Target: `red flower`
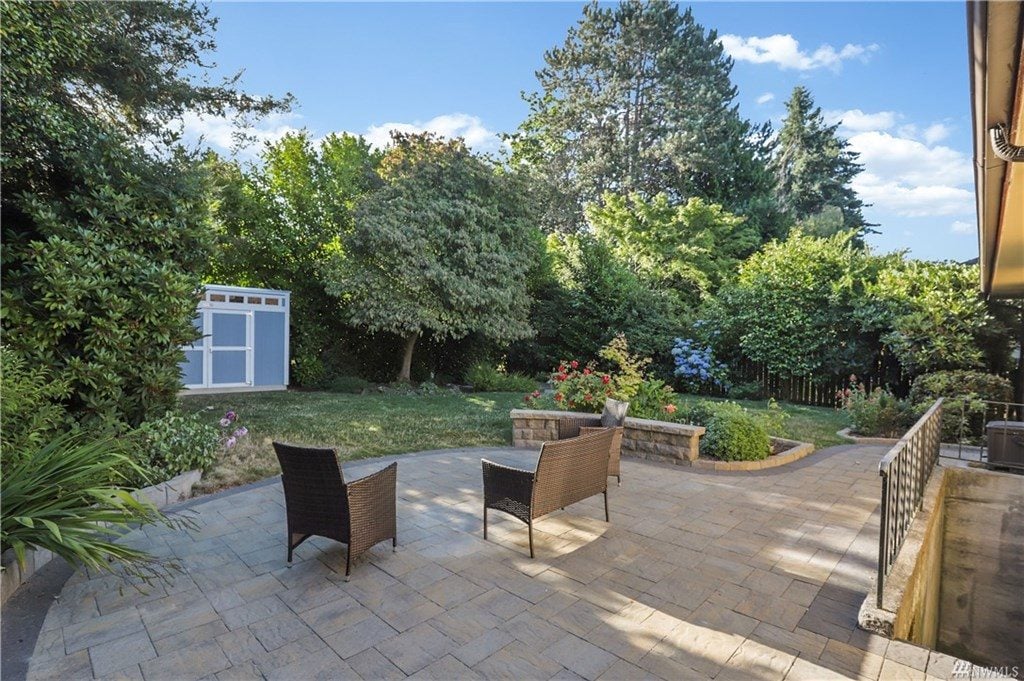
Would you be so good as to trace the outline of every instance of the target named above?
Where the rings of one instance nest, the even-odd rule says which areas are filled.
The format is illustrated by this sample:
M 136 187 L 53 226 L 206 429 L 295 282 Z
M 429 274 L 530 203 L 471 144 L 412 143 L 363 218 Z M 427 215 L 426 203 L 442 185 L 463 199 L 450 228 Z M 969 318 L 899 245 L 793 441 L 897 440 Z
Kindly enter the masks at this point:
M 532 397 L 531 395 L 527 395 L 523 397 L 523 401 L 527 403 L 528 403 L 531 401 Z
M 592 372 L 590 368 L 586 368 L 583 370 L 583 374 L 586 375 L 590 375 Z
M 576 360 L 572 360 L 570 363 L 571 368 L 573 369 L 577 369 L 580 363 Z
M 538 390 L 537 390 L 532 393 L 532 397 L 537 398 L 538 398 L 541 396 L 541 392 Z
M 567 374 L 565 373 L 560 373 L 556 378 L 557 381 L 561 382 L 567 380 Z
M 669 403 L 671 404 L 666 404 L 663 408 L 666 413 L 670 414 L 674 413 L 677 409 L 676 405 Z
M 610 381 L 610 376 L 606 375 L 603 375 L 601 379 L 603 384 L 607 385 Z
M 585 393 L 584 400 L 588 402 L 589 402 L 593 400 L 593 396 L 589 393 L 587 393 L 586 395 Z
M 558 372 L 560 373 L 564 373 L 566 370 L 566 368 L 564 364 L 560 364 L 558 367 Z
M 571 408 L 575 407 L 575 403 L 573 400 L 569 400 L 567 404 L 569 408 Z
M 563 394 L 559 392 L 554 395 L 554 399 L 559 402 L 561 402 L 564 398 Z

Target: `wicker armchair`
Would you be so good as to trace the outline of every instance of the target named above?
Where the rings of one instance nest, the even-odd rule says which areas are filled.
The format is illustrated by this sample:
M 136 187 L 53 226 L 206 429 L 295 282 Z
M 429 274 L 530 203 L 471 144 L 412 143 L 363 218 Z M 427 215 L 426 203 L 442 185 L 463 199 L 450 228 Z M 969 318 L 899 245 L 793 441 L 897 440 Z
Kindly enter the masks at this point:
M 483 528 L 487 539 L 487 509 L 501 510 L 528 524 L 530 556 L 534 557 L 532 529 L 534 520 L 579 501 L 603 492 L 606 521 L 610 520 L 608 511 L 607 482 L 608 461 L 615 429 L 601 429 L 597 432 L 564 440 L 543 443 L 536 469 L 531 471 L 509 467 L 484 459 L 482 463 L 484 491 Z
M 561 416 L 558 421 L 558 439 L 563 440 L 599 431 L 606 428 L 602 425 L 601 415 L 582 415 L 574 414 L 570 416 Z M 619 426 L 610 428 L 615 434 L 612 440 L 607 475 L 616 477 L 618 485 L 621 485 L 621 445 L 624 428 Z
M 354 481 L 346 482 L 333 449 L 301 447 L 275 442 L 273 445 L 282 469 L 282 482 L 286 500 L 288 559 L 291 564 L 294 549 L 311 536 L 321 536 L 347 544 L 346 579 L 350 577 L 352 560 L 379 542 L 390 538 L 394 549 L 397 545 L 396 516 L 396 497 L 397 463 L 393 463 L 381 470 Z

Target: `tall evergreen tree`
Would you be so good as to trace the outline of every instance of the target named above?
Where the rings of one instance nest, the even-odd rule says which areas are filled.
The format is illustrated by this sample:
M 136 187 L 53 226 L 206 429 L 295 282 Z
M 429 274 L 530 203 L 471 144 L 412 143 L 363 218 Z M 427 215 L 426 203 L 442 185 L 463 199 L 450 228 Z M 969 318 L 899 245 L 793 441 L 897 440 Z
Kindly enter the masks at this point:
M 613 7 L 588 4 L 578 25 L 570 29 L 564 44 L 545 53 L 546 66 L 537 73 L 541 91 L 524 96 L 532 111 L 512 140 L 515 157 L 545 177 L 548 186 L 560 188 L 549 196 L 554 208 L 547 213 L 548 227 L 573 229 L 582 224 L 582 206 L 599 201 L 604 192 L 652 197 L 664 191 L 674 203 L 697 196 L 735 210 L 748 206 L 767 216 L 772 212 L 756 201 L 754 194 L 771 195 L 772 186 L 760 156 L 765 137 L 739 116 L 730 75 L 732 64 L 714 33 L 695 22 L 690 11 L 681 12 L 676 4 L 657 0 L 647 3 L 632 1 Z
M 828 125 L 825 121 L 820 108 L 815 106 L 809 91 L 804 86 L 796 86 L 787 104 L 787 116 L 780 132 L 775 153 L 770 164 L 782 206 L 794 221 L 807 223 L 810 231 L 823 236 L 839 231 L 856 230 L 858 235 L 875 232 L 862 214 L 863 203 L 849 184 L 863 167 L 857 162 L 858 154 L 849 150 L 849 143 L 837 135 L 838 124 Z M 839 221 L 836 209 L 842 214 Z

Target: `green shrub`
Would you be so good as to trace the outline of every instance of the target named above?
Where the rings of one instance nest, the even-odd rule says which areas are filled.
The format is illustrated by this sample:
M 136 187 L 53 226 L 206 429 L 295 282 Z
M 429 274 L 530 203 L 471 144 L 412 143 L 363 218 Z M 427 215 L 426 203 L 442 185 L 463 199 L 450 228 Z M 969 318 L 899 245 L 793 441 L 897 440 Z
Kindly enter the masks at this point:
M 711 417 L 707 425 L 707 430 L 701 443 L 701 453 L 726 461 L 744 461 L 763 460 L 770 455 L 770 441 L 768 433 L 755 417 L 744 411 L 737 411 L 729 407 L 720 411 Z
M 675 395 L 673 390 L 663 380 L 647 378 L 639 386 L 630 403 L 628 415 L 638 418 L 673 421 L 678 419 L 678 409 L 674 401 Z
M 40 446 L 63 429 L 70 426 L 62 401 L 68 395 L 68 385 L 66 380 L 54 377 L 46 366 L 32 366 L 22 357 L 12 353 L 5 347 L 0 347 L 0 438 L 1 466 L 5 469 L 23 459 L 27 452 Z
M 737 384 L 730 387 L 728 391 L 728 396 L 732 399 L 761 399 L 764 394 L 763 387 L 759 381 L 750 381 Z
M 1009 380 L 997 375 L 971 371 L 941 371 L 921 375 L 915 379 L 910 392 L 910 399 L 921 412 L 926 409 L 939 397 L 945 397 L 943 408 L 942 441 L 947 442 L 980 442 L 988 411 L 983 401 L 1010 402 L 1013 398 L 1013 388 Z
M 360 394 L 371 385 L 369 381 L 355 376 L 337 376 L 325 382 L 322 388 L 328 392 L 337 393 L 343 393 Z
M 466 379 L 473 387 L 475 392 L 524 392 L 534 390 L 537 386 L 537 382 L 529 376 L 517 373 L 506 373 L 487 363 L 477 363 L 469 369 L 466 375 Z
M 146 473 L 144 477 L 137 476 L 129 481 L 141 486 L 150 482 L 161 482 L 184 472 L 197 469 L 204 470 L 210 467 L 216 458 L 220 437 L 217 428 L 203 421 L 198 414 L 183 415 L 176 413 L 169 413 L 163 417 L 143 423 L 135 432 L 135 460 Z
M 921 410 L 915 407 L 910 400 L 901 400 L 882 388 L 877 388 L 868 394 L 861 383 L 844 392 L 843 407 L 849 415 L 854 432 L 860 435 L 893 438 L 901 437 L 917 420 Z
M 26 550 L 31 548 L 49 550 L 74 564 L 100 571 L 114 571 L 114 561 L 122 563 L 128 573 L 147 579 L 167 570 L 144 552 L 116 541 L 117 536 L 127 533 L 134 524 L 172 523 L 149 502 L 133 499 L 127 487 L 132 477 L 145 478 L 146 470 L 124 453 L 116 439 L 88 439 L 80 433 L 65 433 L 31 450 L 25 457 L 5 470 L 0 493 L 0 550 L 12 549 L 20 563 L 24 564 Z

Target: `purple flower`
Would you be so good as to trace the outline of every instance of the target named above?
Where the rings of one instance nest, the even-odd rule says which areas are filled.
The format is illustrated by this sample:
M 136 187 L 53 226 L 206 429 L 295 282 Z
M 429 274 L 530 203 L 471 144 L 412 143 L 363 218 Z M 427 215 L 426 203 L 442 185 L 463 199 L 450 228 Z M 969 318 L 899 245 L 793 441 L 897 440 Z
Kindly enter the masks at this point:
M 245 437 L 248 433 L 248 429 L 243 426 L 235 430 L 232 437 L 238 438 Z
M 225 417 L 220 420 L 220 426 L 225 428 L 229 426 L 230 426 L 231 422 L 228 418 Z
M 236 413 L 233 411 L 228 411 L 225 415 L 224 419 L 227 419 L 229 423 L 235 421 L 237 417 Z
M 237 439 L 233 436 L 226 439 L 225 443 L 225 447 L 229 449 L 235 446 L 237 442 Z

